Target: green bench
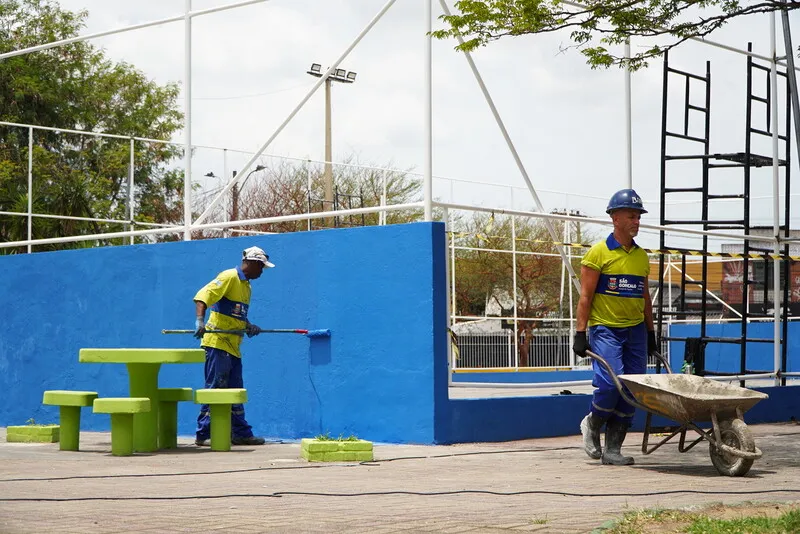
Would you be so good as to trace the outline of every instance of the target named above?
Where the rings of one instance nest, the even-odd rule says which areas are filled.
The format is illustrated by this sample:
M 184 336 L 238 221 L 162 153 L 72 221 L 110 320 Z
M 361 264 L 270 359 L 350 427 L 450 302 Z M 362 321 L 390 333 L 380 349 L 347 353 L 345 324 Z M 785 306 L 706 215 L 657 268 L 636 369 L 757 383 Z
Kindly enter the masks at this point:
M 193 401 L 193 390 L 190 388 L 161 388 L 158 390 L 159 400 L 159 418 L 158 422 L 159 428 L 159 448 L 164 449 L 170 449 L 177 448 L 177 415 L 178 407 L 177 403 L 183 401 Z
M 231 451 L 231 405 L 236 404 L 244 404 L 247 400 L 246 389 L 228 388 L 218 389 L 198 389 L 195 393 L 195 404 L 208 404 L 210 408 L 210 429 L 211 435 L 210 448 L 215 451 Z
M 145 397 L 133 397 L 131 398 L 98 398 L 94 400 L 93 407 L 94 413 L 106 413 L 111 415 L 111 426 L 112 456 L 130 456 L 133 452 L 133 414 L 150 412 L 151 406 L 150 399 Z
M 81 407 L 90 406 L 98 396 L 98 392 L 80 391 L 50 390 L 44 392 L 42 404 L 60 406 L 59 422 L 60 428 L 60 450 L 77 451 L 79 448 L 80 426 Z

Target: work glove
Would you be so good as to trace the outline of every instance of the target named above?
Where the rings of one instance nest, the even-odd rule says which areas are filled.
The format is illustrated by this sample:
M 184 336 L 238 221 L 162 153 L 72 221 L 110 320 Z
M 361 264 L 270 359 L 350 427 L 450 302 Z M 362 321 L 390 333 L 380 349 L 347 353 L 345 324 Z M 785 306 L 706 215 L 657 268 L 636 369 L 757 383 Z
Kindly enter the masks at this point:
M 648 354 L 651 355 L 655 353 L 660 353 L 659 346 L 657 341 L 655 331 L 648 331 L 647 338 L 647 346 Z
M 245 331 L 248 337 L 252 338 L 254 336 L 259 334 L 261 330 L 260 327 L 256 326 L 257 325 L 248 322 Z
M 586 351 L 590 349 L 586 333 L 585 331 L 576 331 L 574 338 L 573 350 L 578 356 L 585 357 L 587 356 Z
M 204 336 L 206 330 L 205 327 L 205 322 L 203 317 L 197 317 L 196 319 L 194 337 L 200 339 Z

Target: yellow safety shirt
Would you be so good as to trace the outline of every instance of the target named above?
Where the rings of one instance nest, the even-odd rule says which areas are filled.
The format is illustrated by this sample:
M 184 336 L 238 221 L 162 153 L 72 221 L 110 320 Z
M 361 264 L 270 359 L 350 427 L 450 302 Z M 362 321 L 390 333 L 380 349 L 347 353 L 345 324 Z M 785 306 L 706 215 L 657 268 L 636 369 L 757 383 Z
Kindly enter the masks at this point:
M 581 264 L 600 272 L 600 275 L 593 299 L 588 322 L 588 326 L 601 325 L 610 327 L 623 328 L 638 325 L 644 321 L 644 291 L 648 291 L 649 261 L 646 253 L 634 242 L 630 250 L 626 251 L 611 233 L 607 239 L 594 245 L 582 259 Z
M 247 317 L 251 295 L 251 285 L 239 266 L 219 273 L 217 277 L 197 292 L 193 300 L 204 302 L 211 311 L 206 327 L 210 330 L 244 330 L 248 322 Z M 207 333 L 202 337 L 201 346 L 221 349 L 236 357 L 241 357 L 240 348 L 242 336 L 235 334 L 221 334 Z

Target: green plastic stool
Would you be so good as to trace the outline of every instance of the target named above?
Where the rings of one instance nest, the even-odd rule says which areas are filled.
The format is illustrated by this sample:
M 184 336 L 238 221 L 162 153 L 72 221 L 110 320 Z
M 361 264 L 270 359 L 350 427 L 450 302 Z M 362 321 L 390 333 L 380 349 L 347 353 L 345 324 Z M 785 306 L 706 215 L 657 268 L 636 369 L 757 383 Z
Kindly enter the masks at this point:
M 144 413 L 149 412 L 151 408 L 150 399 L 145 397 L 134 397 L 132 398 L 99 398 L 94 400 L 93 407 L 94 413 L 107 413 L 111 415 L 112 456 L 130 456 L 133 452 L 133 415 L 137 413 Z
M 247 400 L 246 389 L 230 389 L 200 389 L 195 391 L 195 404 L 208 404 L 210 408 L 210 428 L 211 436 L 210 449 L 216 451 L 231 451 L 231 405 L 236 404 L 244 404 Z
M 98 392 L 80 391 L 50 390 L 44 392 L 42 404 L 60 406 L 59 420 L 60 430 L 60 450 L 79 451 L 80 421 L 81 407 L 90 406 L 98 396 Z
M 159 448 L 164 449 L 172 449 L 177 448 L 177 403 L 183 401 L 193 401 L 193 390 L 190 388 L 161 388 L 158 390 L 159 398 Z

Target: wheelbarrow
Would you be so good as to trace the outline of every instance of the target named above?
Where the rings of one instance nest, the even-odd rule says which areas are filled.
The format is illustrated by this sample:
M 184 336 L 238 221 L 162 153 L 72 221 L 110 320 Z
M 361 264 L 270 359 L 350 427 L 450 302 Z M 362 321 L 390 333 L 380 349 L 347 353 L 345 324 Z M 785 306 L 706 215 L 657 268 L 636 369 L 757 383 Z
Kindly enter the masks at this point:
M 762 457 L 762 452 L 756 446 L 751 433 L 743 419 L 743 414 L 761 400 L 768 398 L 767 394 L 741 387 L 722 383 L 701 376 L 685 374 L 673 374 L 669 364 L 661 354 L 655 353 L 669 374 L 616 375 L 606 359 L 588 350 L 587 355 L 605 367 L 619 392 L 625 401 L 647 413 L 641 453 L 648 455 L 679 434 L 679 452 L 686 452 L 703 440 L 709 441 L 709 452 L 712 463 L 719 473 L 728 476 L 743 476 L 749 471 L 754 461 Z M 659 415 L 679 423 L 680 427 L 655 445 L 649 446 L 652 414 Z M 686 434 L 689 429 L 700 435 L 697 439 L 687 444 Z M 705 430 L 696 424 L 711 422 L 711 430 Z

